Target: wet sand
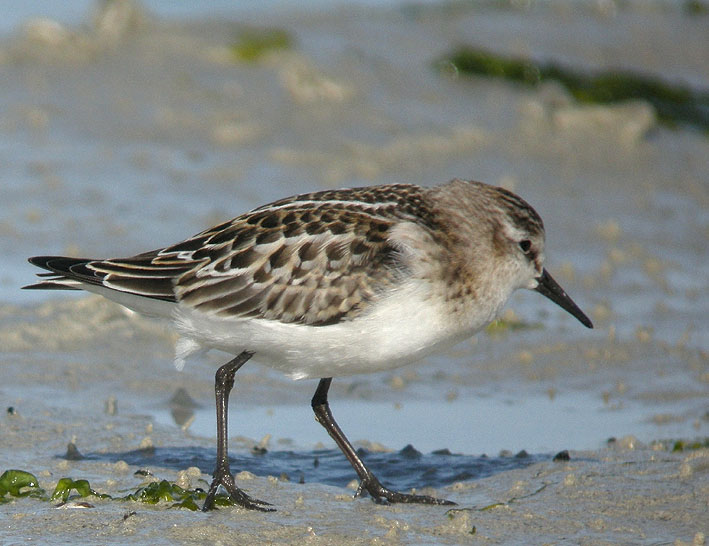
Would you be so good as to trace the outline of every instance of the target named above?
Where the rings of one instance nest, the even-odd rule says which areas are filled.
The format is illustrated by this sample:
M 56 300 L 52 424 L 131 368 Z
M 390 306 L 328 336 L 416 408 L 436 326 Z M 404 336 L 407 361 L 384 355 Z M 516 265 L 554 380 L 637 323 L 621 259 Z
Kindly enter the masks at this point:
M 709 528 L 709 449 L 671 451 L 675 441 L 709 437 L 709 259 L 709 139 L 695 131 L 662 127 L 645 103 L 598 107 L 578 106 L 553 84 L 534 90 L 435 72 L 432 62 L 461 40 L 510 52 L 559 57 L 578 67 L 624 66 L 709 88 L 709 43 L 701 21 L 674 9 L 632 7 L 610 12 L 594 7 L 553 5 L 525 11 L 510 9 L 429 8 L 256 16 L 247 21 L 166 22 L 139 11 L 73 28 L 34 22 L 0 43 L 1 160 L 0 397 L 5 412 L 0 420 L 0 467 L 33 471 L 50 492 L 60 477 L 86 478 L 96 490 L 118 496 L 141 485 L 134 472 L 146 466 L 156 476 L 196 487 L 209 478 L 215 441 L 211 433 L 155 419 L 180 387 L 204 408 L 211 408 L 213 373 L 226 355 L 209 354 L 178 372 L 171 366 L 174 337 L 166 328 L 100 299 L 83 295 L 21 292 L 18 287 L 33 280 L 26 256 L 45 253 L 95 255 L 130 254 L 179 240 L 216 222 L 283 195 L 329 187 L 395 182 L 435 183 L 459 176 L 505 185 L 529 200 L 546 220 L 549 268 L 597 325 L 589 332 L 536 294 L 517 294 L 510 303 L 505 325 L 413 367 L 335 381 L 331 397 L 363 412 L 358 418 L 377 423 L 367 404 L 391 404 L 393 412 L 413 399 L 439 406 L 474 397 L 520 408 L 526 398 L 591 397 L 605 414 L 639 413 L 647 427 L 609 427 L 606 436 L 577 445 L 548 440 L 546 423 L 521 408 L 519 414 L 543 447 L 529 447 L 532 463 L 458 480 L 442 480 L 429 491 L 457 502 L 458 507 L 379 506 L 366 499 L 354 499 L 346 481 L 281 479 L 274 453 L 333 447 L 314 422 L 308 438 L 264 423 L 266 470 L 240 475 L 241 485 L 279 510 L 269 515 L 228 508 L 207 515 L 141 504 L 87 499 L 91 508 L 21 499 L 0 506 L 2 543 L 65 541 L 76 543 L 356 543 L 704 544 Z M 256 365 L 240 370 L 232 409 L 308 404 L 315 383 L 290 381 Z M 295 46 L 252 63 L 235 62 L 228 48 L 244 24 L 284 27 L 295 37 Z M 449 428 L 451 441 L 500 424 L 471 416 L 461 430 L 458 415 L 438 427 Z M 262 436 L 239 438 L 232 423 L 232 453 L 248 472 L 249 452 Z M 402 449 L 374 425 L 363 443 L 373 451 Z M 462 456 L 472 459 L 513 447 L 505 444 L 467 450 Z M 69 462 L 63 456 L 72 440 L 87 459 Z M 137 458 L 134 451 L 153 447 L 161 457 Z M 550 460 L 562 448 L 571 451 L 568 463 Z M 414 422 L 409 430 L 413 445 L 424 434 Z

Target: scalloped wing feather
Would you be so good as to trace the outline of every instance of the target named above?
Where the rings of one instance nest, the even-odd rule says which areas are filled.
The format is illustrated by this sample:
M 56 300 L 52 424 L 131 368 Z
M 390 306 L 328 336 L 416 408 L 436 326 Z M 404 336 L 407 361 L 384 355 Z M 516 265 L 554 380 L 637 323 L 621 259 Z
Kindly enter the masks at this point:
M 177 281 L 175 288 L 178 300 L 183 304 L 203 312 L 232 318 L 253 317 L 314 325 L 329 324 L 358 315 L 385 289 L 398 282 L 405 267 L 399 259 L 399 251 L 388 241 L 388 233 L 397 220 L 362 210 L 343 210 L 331 202 L 314 207 L 309 203 L 294 202 L 274 208 L 260 209 L 237 219 L 205 240 L 197 253 L 209 254 L 208 262 L 184 274 Z

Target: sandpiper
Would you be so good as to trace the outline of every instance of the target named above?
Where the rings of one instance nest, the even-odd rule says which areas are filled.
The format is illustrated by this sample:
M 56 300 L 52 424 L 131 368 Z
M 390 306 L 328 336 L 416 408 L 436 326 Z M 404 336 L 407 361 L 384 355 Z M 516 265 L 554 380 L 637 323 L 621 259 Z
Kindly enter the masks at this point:
M 42 281 L 25 288 L 50 289 L 82 289 L 97 293 L 137 312 L 169 320 L 180 334 L 175 357 L 179 367 L 192 352 L 215 348 L 237 356 L 217 370 L 215 381 L 217 412 L 217 464 L 203 510 L 213 509 L 216 492 L 222 486 L 234 502 L 246 508 L 269 511 L 271 504 L 251 497 L 235 485 L 229 466 L 227 424 L 229 396 L 236 371 L 255 353 L 265 363 L 296 379 L 316 378 L 320 380 L 311 402 L 316 418 L 345 454 L 361 481 L 357 494 L 368 493 L 376 502 L 453 503 L 429 496 L 395 492 L 383 486 L 360 458 L 329 412 L 328 391 L 333 377 L 391 369 L 420 360 L 427 355 L 468 338 L 496 318 L 511 294 L 519 287 L 534 290 L 552 300 L 590 329 L 593 324 L 543 267 L 545 236 L 542 219 L 530 205 L 509 190 L 476 182 L 457 179 L 432 188 L 401 184 L 315 192 L 286 198 L 255 209 L 176 244 L 130 257 L 104 260 L 51 256 L 32 257 L 29 261 L 45 270 Z

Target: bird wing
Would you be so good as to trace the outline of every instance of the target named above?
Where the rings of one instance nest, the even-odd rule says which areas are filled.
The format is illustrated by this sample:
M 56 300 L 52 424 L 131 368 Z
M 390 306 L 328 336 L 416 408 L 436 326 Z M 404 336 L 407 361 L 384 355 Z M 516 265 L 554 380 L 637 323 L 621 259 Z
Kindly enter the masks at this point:
M 332 324 L 359 314 L 385 290 L 399 282 L 406 268 L 400 258 L 400 253 L 387 236 L 398 220 L 393 216 L 358 206 L 347 206 L 340 201 L 322 201 L 315 204 L 309 199 L 276 203 L 268 207 L 263 207 L 198 236 L 198 247 L 191 251 L 190 259 L 204 262 L 178 278 L 175 287 L 176 298 L 183 304 L 203 312 L 231 318 L 250 317 L 316 325 Z M 175 251 L 175 247 L 163 250 L 165 256 Z
M 35 288 L 81 288 L 81 284 L 97 285 L 133 295 L 179 303 L 205 313 L 231 318 L 250 317 L 323 326 L 345 320 L 363 312 L 382 292 L 402 281 L 408 267 L 402 256 L 402 249 L 390 240 L 391 228 L 403 221 L 421 221 L 421 211 L 416 207 L 418 186 L 393 185 L 359 189 L 324 191 L 287 198 L 259 208 L 200 233 L 178 244 L 126 258 L 99 260 L 58 257 L 34 257 L 30 261 L 56 275 L 30 287 Z

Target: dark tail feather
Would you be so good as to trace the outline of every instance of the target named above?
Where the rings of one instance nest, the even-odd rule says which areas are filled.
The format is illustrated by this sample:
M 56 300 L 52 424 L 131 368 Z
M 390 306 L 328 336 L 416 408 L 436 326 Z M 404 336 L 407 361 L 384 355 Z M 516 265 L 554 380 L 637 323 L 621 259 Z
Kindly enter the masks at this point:
M 23 287 L 29 289 L 49 289 L 62 290 L 83 289 L 79 284 L 101 286 L 112 290 L 149 298 L 174 302 L 173 279 L 188 270 L 196 262 L 187 262 L 177 265 L 172 263 L 154 264 L 153 259 L 157 254 L 156 250 L 132 258 L 109 260 L 98 260 L 57 256 L 37 256 L 28 259 L 30 263 L 50 272 L 37 274 L 44 279 L 38 283 Z
M 82 266 L 89 262 L 94 261 L 90 259 L 75 258 L 60 256 L 37 256 L 27 259 L 31 264 L 51 272 L 54 274 L 72 276 L 72 268 L 78 265 Z M 47 274 L 39 274 L 43 276 Z
M 36 256 L 28 259 L 29 263 L 46 270 L 50 273 L 39 273 L 38 276 L 46 279 L 41 282 L 23 287 L 25 289 L 43 289 L 66 290 L 76 290 L 81 288 L 61 283 L 62 281 L 69 280 L 79 281 L 91 284 L 101 284 L 102 279 L 94 274 L 90 269 L 86 268 L 86 264 L 94 260 L 89 259 L 75 258 L 59 256 Z

